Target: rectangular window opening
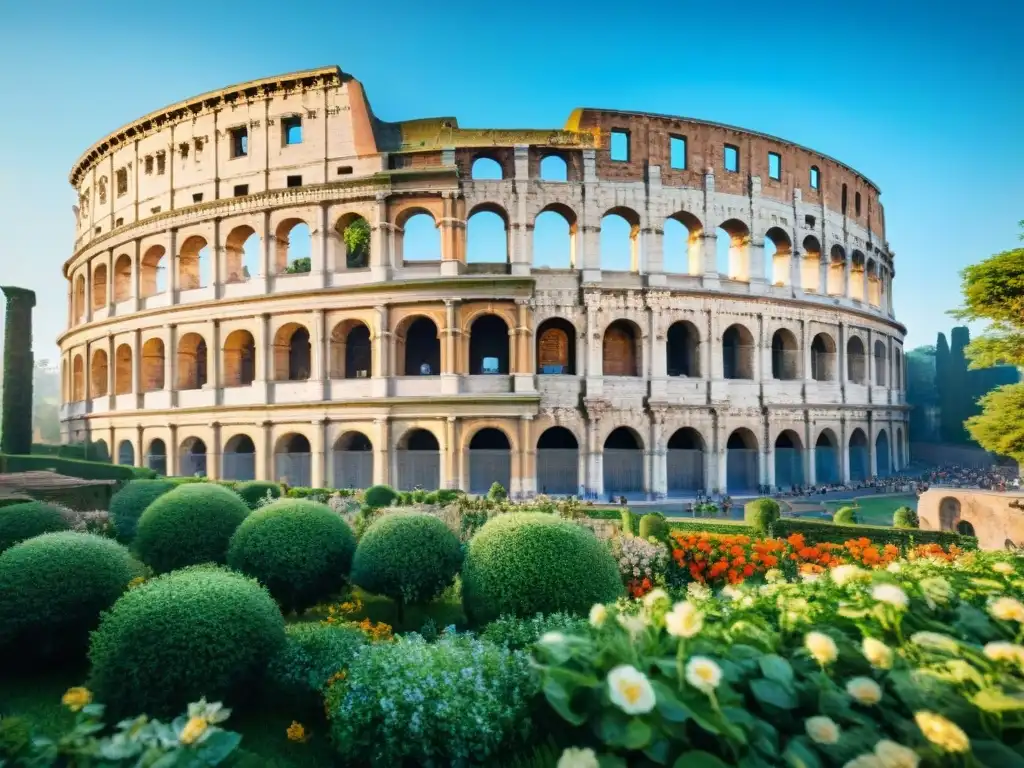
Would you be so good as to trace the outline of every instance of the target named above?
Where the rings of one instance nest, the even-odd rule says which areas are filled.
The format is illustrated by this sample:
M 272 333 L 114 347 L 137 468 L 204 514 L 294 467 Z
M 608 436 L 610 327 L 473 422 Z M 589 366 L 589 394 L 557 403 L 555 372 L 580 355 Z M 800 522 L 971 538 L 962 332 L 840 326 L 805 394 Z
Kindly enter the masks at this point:
M 161 212 L 161 206 L 156 206 L 152 208 L 151 209 L 151 214 L 155 215 Z
M 153 156 L 147 155 L 144 159 L 144 170 L 145 174 L 152 174 L 154 166 L 154 161 Z
M 731 145 L 724 145 L 724 169 L 728 172 L 739 173 L 739 151 L 738 147 Z
M 858 191 L 855 195 L 855 215 L 859 217 L 861 214 L 861 195 Z
M 230 130 L 231 143 L 231 157 L 234 158 L 247 156 L 248 150 L 248 135 L 246 127 L 239 127 Z
M 235 197 L 248 195 L 249 191 L 248 184 L 243 184 L 239 185 L 234 185 L 234 195 Z
M 123 217 L 118 217 L 115 221 L 115 227 L 118 227 L 123 226 L 124 221 Z
M 118 170 L 116 174 L 117 196 L 120 197 L 128 193 L 128 182 L 127 169 L 123 168 Z
M 818 167 L 812 167 L 810 170 L 810 184 L 811 188 L 816 190 L 819 189 L 820 183 L 820 173 Z
M 187 159 L 189 152 L 189 145 L 186 141 L 179 144 L 179 153 L 182 159 Z
M 630 136 L 628 131 L 612 129 L 611 133 L 610 150 L 611 160 L 623 162 L 629 161 L 630 157 Z
M 287 177 L 287 187 L 302 187 L 302 175 L 291 175 Z
M 805 215 L 805 226 L 809 228 L 814 228 L 816 224 L 816 218 L 812 215 Z
M 194 193 L 192 196 L 193 203 L 199 203 L 203 201 L 203 193 Z
M 781 180 L 781 157 L 778 153 L 770 152 L 768 153 L 769 169 L 769 177 L 774 180 Z
M 102 227 L 100 226 L 96 226 L 94 232 L 95 230 L 95 234 L 101 234 L 102 230 Z
M 156 166 L 158 175 L 164 175 L 166 168 L 166 156 L 165 152 L 161 151 L 156 154 Z
M 675 169 L 687 169 L 687 138 L 673 135 L 670 139 L 670 168 Z
M 337 169 L 337 175 L 348 175 L 353 173 L 353 169 L 352 166 L 338 166 Z
M 291 116 L 282 118 L 281 125 L 283 145 L 292 145 L 302 143 L 302 122 L 300 116 Z

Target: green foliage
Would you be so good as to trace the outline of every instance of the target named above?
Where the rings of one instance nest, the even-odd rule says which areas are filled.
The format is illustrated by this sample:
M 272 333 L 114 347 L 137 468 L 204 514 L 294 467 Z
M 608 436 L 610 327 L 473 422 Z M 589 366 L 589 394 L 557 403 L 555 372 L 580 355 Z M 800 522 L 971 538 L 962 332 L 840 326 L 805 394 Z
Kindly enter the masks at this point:
M 32 501 L 0 507 L 0 553 L 20 542 L 45 533 L 66 530 L 70 527 L 58 508 L 43 502 Z
M 390 514 L 374 521 L 360 539 L 352 565 L 352 581 L 370 593 L 387 596 L 397 603 L 401 621 L 405 604 L 415 604 L 428 602 L 436 598 L 453 582 L 462 561 L 462 546 L 457 536 L 438 518 L 427 514 Z
M 741 523 L 733 523 L 722 520 L 708 520 L 695 519 L 691 520 L 675 520 L 670 523 L 670 531 L 678 531 L 688 533 L 695 533 L 702 532 L 727 535 L 755 535 L 756 533 L 751 526 Z M 776 536 L 780 527 L 775 525 Z
M 487 494 L 489 500 L 497 502 L 506 500 L 508 498 L 508 494 L 505 488 L 499 482 L 495 481 L 490 488 Z
M 463 491 L 456 489 L 439 489 L 436 491 L 437 497 L 437 503 L 444 505 L 455 502 L 459 498 L 465 495 Z
M 744 508 L 744 522 L 756 532 L 762 534 L 768 533 L 769 529 L 781 518 L 779 503 L 773 499 L 762 497 L 747 502 Z
M 981 398 L 982 413 L 968 420 L 966 426 L 972 438 L 985 449 L 1004 456 L 1009 456 L 1019 462 L 1024 461 L 1024 383 L 1001 386 Z
M 158 498 L 172 489 L 175 485 L 165 480 L 135 480 L 128 483 L 111 498 L 109 510 L 119 541 L 130 542 L 134 539 L 138 520 L 149 505 Z
M 901 528 L 905 529 L 910 528 L 915 529 L 919 528 L 919 518 L 916 512 L 906 505 L 895 510 L 893 517 L 893 526 L 896 528 Z
M 10 455 L 0 453 L 0 473 L 7 473 L 37 471 L 54 471 L 60 474 L 88 480 L 113 480 L 125 482 L 135 479 L 152 479 L 157 477 L 157 472 L 147 468 L 111 464 L 106 462 L 87 461 L 48 456 L 26 455 Z
M 251 510 L 257 509 L 262 501 L 269 496 L 274 499 L 282 498 L 282 488 L 279 483 L 263 481 L 250 481 L 237 484 L 235 491 L 242 499 Z
M 344 764 L 381 766 L 493 764 L 494 758 L 521 744 L 530 732 L 530 700 L 537 690 L 526 655 L 467 636 L 447 634 L 431 645 L 415 634 L 394 643 L 368 645 L 352 660 L 345 683 L 331 686 L 326 697 L 332 740 Z
M 85 652 L 88 634 L 98 624 L 101 611 L 108 609 L 119 598 L 133 578 L 142 575 L 143 569 L 125 547 L 109 539 L 87 533 L 61 532 L 45 534 L 21 543 L 0 554 L 0 646 L 6 655 L 17 649 L 19 658 L 66 659 Z
M 283 617 L 268 592 L 255 581 L 221 568 L 200 565 L 161 576 L 125 593 L 105 615 L 91 639 L 90 657 L 92 672 L 88 687 L 119 716 L 141 711 L 157 715 L 167 714 L 202 696 L 227 701 L 242 701 L 262 680 L 264 669 L 285 642 Z
M 655 538 L 659 541 L 663 541 L 667 540 L 669 529 L 667 521 L 663 513 L 657 512 L 652 512 L 644 515 L 640 518 L 638 534 L 643 539 Z
M 290 274 L 301 274 L 311 272 L 311 257 L 300 257 L 285 266 L 285 273 Z
M 342 237 L 346 247 L 346 267 L 351 268 L 359 268 L 368 266 L 371 232 L 369 224 L 365 218 L 358 217 L 343 230 Z
M 586 527 L 543 513 L 508 513 L 493 518 L 476 533 L 469 543 L 462 574 L 463 607 L 471 622 L 483 624 L 505 615 L 525 617 L 562 611 L 577 614 L 585 613 L 594 603 L 615 600 L 623 589 L 617 566 L 607 547 Z
M 837 525 L 853 525 L 859 523 L 857 511 L 857 507 L 845 506 L 838 509 L 833 516 L 833 523 Z
M 624 506 L 618 514 L 621 520 L 621 526 L 623 533 L 637 535 L 639 532 L 639 516 Z
M 289 706 L 309 710 L 322 709 L 322 698 L 329 680 L 336 674 L 348 668 L 354 655 L 366 642 L 366 635 L 356 627 L 318 623 L 297 623 L 286 626 L 286 641 L 270 662 L 267 673 L 268 693 L 273 699 L 283 699 Z
M 284 611 L 302 611 L 339 591 L 346 582 L 356 546 L 355 536 L 343 519 L 326 505 L 304 500 L 284 499 L 251 513 L 238 527 L 231 539 L 227 554 L 227 562 L 230 567 L 255 578 L 265 585 Z
M 586 619 L 563 612 L 558 612 L 545 615 L 540 613 L 528 618 L 521 618 L 513 616 L 502 616 L 487 624 L 479 635 L 481 639 L 516 650 L 525 649 L 537 642 L 541 636 L 548 632 L 584 632 L 588 623 Z
M 364 494 L 364 503 L 371 508 L 378 508 L 391 506 L 395 500 L 399 498 L 399 494 L 394 489 L 387 485 L 374 485 L 367 489 Z
M 134 546 L 142 560 L 159 574 L 194 564 L 211 563 L 224 563 L 230 539 L 239 525 L 249 513 L 249 509 L 237 494 L 225 488 L 209 483 L 183 484 L 162 495 L 149 505 L 138 521 Z
M 32 310 L 36 303 L 36 295 L 32 290 L 0 285 L 0 290 L 6 297 L 5 333 L 4 340 L 2 410 L 0 414 L 0 452 L 14 454 L 27 454 L 31 452 L 32 438 L 34 363 L 32 348 Z

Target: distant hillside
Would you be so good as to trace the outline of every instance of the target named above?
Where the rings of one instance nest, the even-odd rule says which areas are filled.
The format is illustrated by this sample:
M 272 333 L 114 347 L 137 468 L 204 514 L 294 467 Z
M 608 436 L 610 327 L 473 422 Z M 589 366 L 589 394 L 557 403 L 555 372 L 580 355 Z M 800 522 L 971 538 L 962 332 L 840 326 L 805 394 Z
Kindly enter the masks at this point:
M 37 360 L 34 377 L 33 394 L 34 415 L 33 417 L 34 441 L 39 442 L 60 443 L 59 411 L 60 397 L 60 378 L 59 369 L 51 366 L 48 360 Z M 0 402 L 2 402 L 2 376 L 0 376 Z

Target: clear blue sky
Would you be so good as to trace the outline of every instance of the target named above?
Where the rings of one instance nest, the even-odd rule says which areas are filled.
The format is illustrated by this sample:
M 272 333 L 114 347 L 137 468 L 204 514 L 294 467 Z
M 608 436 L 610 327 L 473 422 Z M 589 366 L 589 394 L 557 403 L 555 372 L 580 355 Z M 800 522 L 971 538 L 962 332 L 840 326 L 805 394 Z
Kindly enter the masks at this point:
M 837 157 L 881 186 L 889 241 L 896 254 L 896 316 L 909 327 L 908 347 L 930 342 L 954 322 L 943 314 L 959 302 L 959 269 L 1018 242 L 1017 220 L 1024 218 L 1024 11 L 1016 0 L 977 0 L 970 5 L 914 2 L 739 2 L 555 3 L 526 0 L 517 3 L 307 2 L 98 2 L 0 3 L 0 204 L 6 235 L 0 242 L 0 280 L 37 290 L 36 357 L 55 357 L 54 339 L 66 323 L 66 286 L 59 272 L 73 241 L 73 193 L 65 178 L 72 164 L 94 141 L 137 116 L 191 95 L 253 78 L 334 63 L 363 81 L 375 113 L 385 121 L 454 114 L 465 127 L 560 127 L 576 105 L 652 111 L 725 122 L 778 135 Z

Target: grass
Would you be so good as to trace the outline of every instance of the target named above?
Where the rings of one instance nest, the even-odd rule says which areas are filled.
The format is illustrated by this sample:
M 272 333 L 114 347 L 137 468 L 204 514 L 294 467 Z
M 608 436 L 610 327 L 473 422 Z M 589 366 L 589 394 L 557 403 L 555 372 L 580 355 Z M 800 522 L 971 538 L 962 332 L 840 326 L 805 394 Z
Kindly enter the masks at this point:
M 857 497 L 852 500 L 827 501 L 823 504 L 832 513 L 844 506 L 855 506 L 857 510 L 859 524 L 883 526 L 891 526 L 894 512 L 898 507 L 906 506 L 916 510 L 917 506 L 917 497 L 913 495 L 875 495 Z

